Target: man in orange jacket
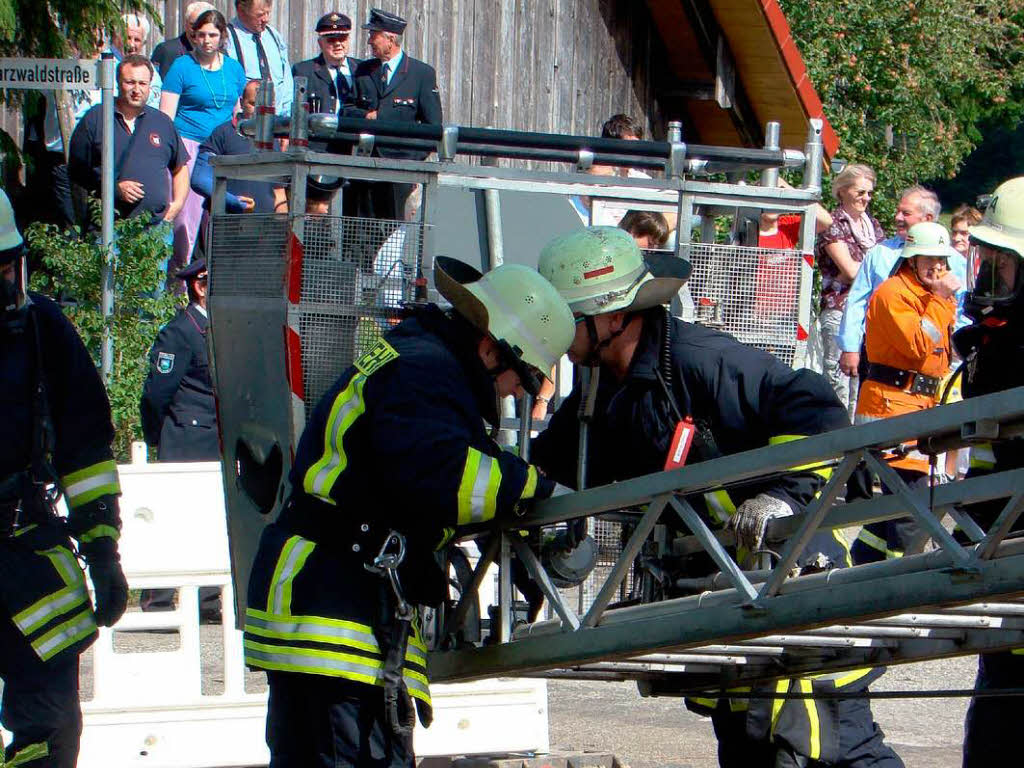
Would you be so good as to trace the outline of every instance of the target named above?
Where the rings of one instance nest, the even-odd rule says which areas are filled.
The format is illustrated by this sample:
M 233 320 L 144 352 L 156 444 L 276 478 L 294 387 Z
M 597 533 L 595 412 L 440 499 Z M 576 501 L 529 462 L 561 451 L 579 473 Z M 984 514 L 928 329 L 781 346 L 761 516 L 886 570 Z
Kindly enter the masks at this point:
M 952 252 L 950 235 L 944 226 L 935 222 L 922 222 L 909 227 L 906 243 L 901 254 L 902 262 L 896 273 L 882 284 L 871 299 L 866 318 L 865 343 L 870 364 L 860 389 L 855 418 L 858 424 L 933 407 L 939 401 L 941 381 L 950 368 L 951 332 L 956 314 L 955 294 L 961 282 L 948 268 L 948 258 Z M 859 536 L 852 553 L 857 563 L 881 559 L 883 552 L 902 554 L 908 546 L 921 543 L 919 529 L 911 518 L 868 524 Z M 905 444 L 889 454 L 889 463 L 910 486 L 928 484 L 929 459 L 910 444 Z M 877 546 L 869 545 L 876 538 Z

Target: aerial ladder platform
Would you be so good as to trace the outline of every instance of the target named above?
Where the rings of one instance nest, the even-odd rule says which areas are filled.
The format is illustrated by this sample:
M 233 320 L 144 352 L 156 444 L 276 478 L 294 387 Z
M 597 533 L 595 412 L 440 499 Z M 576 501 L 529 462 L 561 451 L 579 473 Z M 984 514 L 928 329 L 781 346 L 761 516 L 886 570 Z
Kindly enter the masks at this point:
M 1024 540 L 1009 535 L 1024 508 L 1024 468 L 911 491 L 881 457 L 884 450 L 914 440 L 928 454 L 1019 436 L 1024 424 L 1024 388 L 543 500 L 524 518 L 491 528 L 471 567 L 453 572 L 453 598 L 441 611 L 424 613 L 425 633 L 432 642 L 429 669 L 434 683 L 514 675 L 638 681 L 642 693 L 680 695 L 757 685 L 781 678 L 1024 647 Z M 668 141 L 625 141 L 451 126 L 410 126 L 298 113 L 291 121 L 265 111 L 240 127 L 264 147 L 287 135 L 290 150 L 215 158 L 210 251 L 211 361 L 218 398 L 236 613 L 242 617 L 249 569 L 261 531 L 287 497 L 287 478 L 297 441 L 317 400 L 345 368 L 417 302 L 441 300 L 431 286 L 435 256 L 456 256 L 485 270 L 510 260 L 535 266 L 540 249 L 551 237 L 584 226 L 568 198 L 587 198 L 595 212 L 604 204 L 672 213 L 678 220 L 674 253 L 694 263 L 689 300 L 674 308 L 686 319 L 719 327 L 799 368 L 809 362 L 814 225 L 823 162 L 819 121 L 810 121 L 807 142 L 801 150 L 777 147 L 778 126 L 769 123 L 765 148 L 708 147 L 683 143 L 679 124 L 670 126 Z M 731 533 L 709 530 L 691 504 L 700 494 L 808 466 L 831 467 L 831 479 L 803 514 L 771 523 L 766 541 L 776 555 L 745 572 L 730 554 Z M 816 530 L 839 530 L 910 515 L 929 536 L 929 549 L 871 565 L 796 573 L 796 556 Z M 512 531 L 528 527 L 554 529 L 578 517 L 614 534 L 593 574 L 573 592 L 555 586 L 534 550 Z M 421 198 L 415 217 L 392 221 L 343 216 L 344 199 L 365 183 L 410 183 Z M 708 553 L 720 570 L 703 580 L 662 573 L 691 596 L 655 600 L 642 584 L 645 558 Z M 291 214 L 225 214 L 228 179 L 270 180 L 290 186 Z M 757 248 L 756 222 L 761 210 L 802 215 L 801 245 L 791 252 Z M 520 622 L 510 564 L 517 557 L 545 593 L 548 616 L 534 623 Z M 348 179 L 327 217 L 304 213 L 306 180 L 316 174 Z M 755 273 L 767 257 L 786 266 L 770 324 L 757 312 Z M 529 421 L 530 404 L 504 405 L 503 434 L 527 457 L 530 437 L 545 426 Z M 846 480 L 864 461 L 893 493 L 850 503 L 842 501 Z M 970 518 L 970 504 L 1002 499 L 1003 512 L 987 531 Z M 371 153 L 381 146 L 414 148 L 435 153 L 425 161 L 384 159 Z M 658 178 L 591 175 L 594 163 L 647 170 Z M 311 136 L 349 147 L 352 154 L 316 153 L 306 147 Z M 794 189 L 774 186 L 779 169 L 799 169 L 803 183 Z M 498 586 L 491 621 L 477 593 L 488 579 Z M 568 394 L 573 372 L 561 365 L 557 395 Z M 296 78 L 296 104 L 304 103 L 302 78 Z M 752 172 L 761 174 L 761 185 L 742 183 Z M 723 243 L 722 216 L 732 221 Z

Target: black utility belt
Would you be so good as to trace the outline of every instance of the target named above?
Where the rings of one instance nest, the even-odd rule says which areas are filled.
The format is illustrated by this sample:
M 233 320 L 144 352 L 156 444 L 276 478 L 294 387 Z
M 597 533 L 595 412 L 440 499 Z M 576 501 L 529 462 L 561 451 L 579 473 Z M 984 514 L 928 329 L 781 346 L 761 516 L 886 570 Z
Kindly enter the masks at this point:
M 905 370 L 877 363 L 869 363 L 866 378 L 873 381 L 900 389 L 910 394 L 917 395 L 934 396 L 938 393 L 941 382 L 941 378 L 928 376 L 916 371 Z

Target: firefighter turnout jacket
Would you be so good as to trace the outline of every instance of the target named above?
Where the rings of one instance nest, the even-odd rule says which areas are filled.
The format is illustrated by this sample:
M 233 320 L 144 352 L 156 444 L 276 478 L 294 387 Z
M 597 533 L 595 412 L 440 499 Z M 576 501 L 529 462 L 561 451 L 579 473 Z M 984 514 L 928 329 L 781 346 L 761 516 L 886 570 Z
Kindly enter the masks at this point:
M 601 375 L 589 440 L 588 485 L 597 486 L 662 470 L 679 418 L 658 378 L 659 371 L 666 382 L 681 416 L 690 416 L 711 438 L 707 456 L 692 449 L 688 463 L 778 444 L 850 425 L 838 399 L 822 377 L 807 370 L 792 370 L 767 353 L 740 343 L 728 334 L 673 318 L 667 320 L 661 307 L 644 312 L 644 329 L 625 380 L 616 382 L 607 372 Z M 765 482 L 709 492 L 693 506 L 713 529 L 723 527 L 742 502 L 763 492 L 783 500 L 797 513 L 815 497 L 832 470 L 827 467 L 794 471 Z M 531 459 L 556 481 L 575 487 L 580 391 L 578 385 L 531 446 Z M 812 544 L 836 564 L 846 564 L 846 548 L 832 534 L 817 534 Z M 663 360 L 663 323 L 670 322 L 669 360 Z
M 687 464 L 790 441 L 849 426 L 848 415 L 824 377 L 810 371 L 789 369 L 770 354 L 741 343 L 721 331 L 669 318 L 661 307 L 644 311 L 644 327 L 627 375 L 621 382 L 602 372 L 590 427 L 588 485 L 595 486 L 662 471 L 678 419 L 658 376 L 664 379 L 681 415 L 705 426 L 707 445 L 702 455 L 692 447 Z M 828 702 L 760 699 L 755 703 L 742 697 L 750 688 L 733 689 L 733 698 L 687 698 L 687 708 L 716 718 L 716 732 L 724 728 L 751 739 L 739 748 L 744 756 L 736 765 L 746 765 L 758 743 L 787 744 L 803 755 L 826 762 L 837 759 L 840 718 L 830 716 Z M 712 528 L 722 528 L 745 500 L 763 492 L 783 500 L 798 513 L 815 498 L 831 473 L 831 468 L 814 466 L 796 470 L 763 482 L 709 492 L 690 502 Z M 531 458 L 550 478 L 575 487 L 579 423 L 577 415 L 581 394 L 578 386 L 552 417 L 549 426 L 532 443 Z M 769 683 L 768 690 L 806 690 L 822 688 L 864 689 L 881 671 L 863 669 L 844 673 Z M 801 555 L 800 565 L 849 566 L 848 545 L 839 532 L 818 532 Z M 691 557 L 683 567 L 687 576 L 701 576 L 718 569 L 703 552 Z M 866 715 L 850 714 L 873 741 L 875 729 L 867 709 Z M 878 737 L 877 755 L 891 754 Z M 761 710 L 768 707 L 768 730 Z M 667 323 L 671 327 L 668 340 L 663 334 Z
M 1024 333 L 1017 322 L 993 318 L 958 330 L 954 336 L 954 344 L 965 361 L 962 382 L 963 398 L 986 395 L 1024 385 L 1024 368 L 1018 363 L 1024 355 Z M 991 764 L 993 755 L 1017 748 L 1016 734 L 1024 712 L 1020 696 L 989 696 L 972 699 L 965 720 L 963 768 L 978 768 Z M 980 654 L 975 689 L 981 691 L 1024 686 L 1024 648 L 1003 652 Z M 1016 438 L 971 446 L 968 478 L 1024 467 L 1024 439 Z M 969 506 L 967 512 L 985 531 L 989 530 L 1003 510 L 1004 500 L 999 499 Z M 1019 520 L 1011 531 L 1019 534 L 1022 526 Z
M 891 417 L 933 407 L 939 399 L 938 383 L 949 373 L 951 350 L 951 334 L 956 312 L 955 298 L 944 299 L 928 291 L 917 278 L 910 263 L 905 261 L 898 273 L 884 282 L 872 297 L 866 317 L 865 340 L 867 356 L 871 363 L 867 377 L 862 380 L 856 409 L 857 423 Z M 926 473 L 930 470 L 928 458 L 908 445 L 898 453 L 889 456 L 889 463 L 894 467 Z M 919 384 L 921 378 L 930 380 L 931 386 L 922 388 Z M 885 373 L 874 374 L 876 368 Z
M 393 597 L 386 580 L 366 569 L 392 529 L 405 535 L 408 551 L 399 573 L 406 600 L 414 604 L 437 605 L 447 596 L 447 577 L 437 556 L 459 528 L 514 513 L 526 500 L 550 496 L 554 484 L 512 453 L 501 450 L 489 436 L 484 422 L 496 423 L 498 415 L 494 382 L 476 354 L 477 332 L 458 316 L 449 317 L 432 305 L 397 326 L 357 360 L 319 402 L 301 438 L 291 475 L 292 494 L 280 516 L 264 533 L 250 579 L 244 641 L 246 662 L 256 668 L 339 678 L 375 686 L 383 686 L 383 636 L 391 620 Z M 405 658 L 404 679 L 410 695 L 429 705 L 425 644 L 414 630 Z
M 53 301 L 31 292 L 25 317 L 14 327 L 0 328 L 0 411 L 6 424 L 0 446 L 0 614 L 13 623 L 26 643 L 0 649 L 6 663 L 16 663 L 22 653 L 30 652 L 44 662 L 82 652 L 96 637 L 96 624 L 82 570 L 77 561 L 68 534 L 83 545 L 118 538 L 120 525 L 116 504 L 99 504 L 98 500 L 120 493 L 117 470 L 110 447 L 114 436 L 109 403 L 96 367 L 73 327 Z M 55 515 L 43 491 L 47 484 L 60 484 L 69 510 L 66 522 Z

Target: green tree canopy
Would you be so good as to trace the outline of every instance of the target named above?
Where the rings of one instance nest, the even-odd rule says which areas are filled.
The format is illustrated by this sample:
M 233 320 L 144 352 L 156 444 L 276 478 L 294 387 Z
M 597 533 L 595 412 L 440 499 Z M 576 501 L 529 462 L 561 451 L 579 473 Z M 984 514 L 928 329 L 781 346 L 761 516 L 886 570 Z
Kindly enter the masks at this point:
M 1024 0 L 868 0 L 780 0 L 830 121 L 841 138 L 840 156 L 852 162 L 863 162 L 873 167 L 878 175 L 878 192 L 873 210 L 882 221 L 891 221 L 897 191 L 921 180 L 955 177 L 962 162 L 981 138 L 979 127 L 983 122 L 1015 124 L 1024 112 Z
M 147 0 L 0 0 L 0 55 L 45 58 L 61 58 L 75 53 L 92 54 L 98 45 L 95 30 L 114 30 L 122 27 L 121 14 L 131 11 L 141 11 L 159 23 L 160 16 Z

